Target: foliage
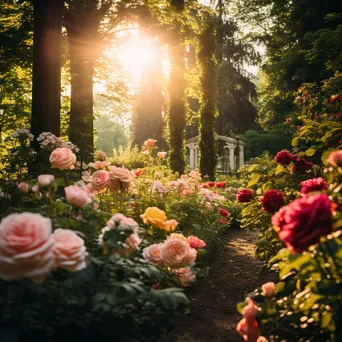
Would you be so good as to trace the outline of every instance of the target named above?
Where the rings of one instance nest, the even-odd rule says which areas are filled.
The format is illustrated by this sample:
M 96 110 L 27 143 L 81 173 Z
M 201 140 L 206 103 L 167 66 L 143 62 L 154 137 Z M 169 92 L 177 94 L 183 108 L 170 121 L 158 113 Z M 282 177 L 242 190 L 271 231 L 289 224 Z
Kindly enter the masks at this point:
M 199 129 L 200 133 L 199 140 L 200 155 L 199 164 L 199 168 L 202 176 L 206 176 L 211 180 L 215 180 L 216 167 L 218 159 L 217 154 L 217 145 L 215 129 L 215 119 L 217 115 L 217 95 L 216 66 L 215 52 L 216 48 L 215 35 L 215 21 L 211 18 L 206 18 L 206 25 L 201 33 L 199 39 L 199 47 L 198 55 L 201 85 L 202 89 L 202 94 L 200 111 L 200 125 Z
M 245 160 L 249 160 L 253 158 L 261 156 L 266 151 L 273 155 L 280 150 L 285 149 L 290 147 L 290 136 L 282 131 L 276 132 L 257 131 L 253 130 L 248 130 L 243 134 L 239 136 L 245 144 L 244 149 L 244 154 Z

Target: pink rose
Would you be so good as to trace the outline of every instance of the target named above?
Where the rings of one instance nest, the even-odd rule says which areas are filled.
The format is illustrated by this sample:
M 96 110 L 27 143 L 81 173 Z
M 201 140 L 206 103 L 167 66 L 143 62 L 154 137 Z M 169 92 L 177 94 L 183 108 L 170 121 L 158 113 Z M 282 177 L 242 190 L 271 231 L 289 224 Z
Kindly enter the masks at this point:
M 56 266 L 65 269 L 70 272 L 75 272 L 86 268 L 86 262 L 85 260 L 87 255 L 86 248 L 84 244 L 84 240 L 78 236 L 75 232 L 67 229 L 56 229 L 52 235 L 54 243 L 55 243 L 53 249 L 55 260 Z
M 78 207 L 83 207 L 91 203 L 92 199 L 89 194 L 85 190 L 80 187 L 76 186 L 69 186 L 64 188 L 65 193 L 66 195 L 66 199 L 69 204 L 74 205 Z
M 146 147 L 152 147 L 156 145 L 154 144 L 158 141 L 153 139 L 149 139 L 145 141 L 144 144 Z
M 143 256 L 145 260 L 147 260 L 156 266 L 162 263 L 161 252 L 161 248 L 162 244 L 161 243 L 157 244 L 153 244 L 143 249 Z
M 43 174 L 38 176 L 38 182 L 40 186 L 47 187 L 54 179 L 54 175 L 48 174 Z
M 107 160 L 106 159 L 106 153 L 102 151 L 98 151 L 97 154 L 97 159 L 101 161 Z
M 101 170 L 99 170 L 95 172 L 94 173 L 91 177 L 91 181 L 92 187 L 96 190 L 100 191 L 105 189 L 107 186 L 109 178 L 109 174 L 107 171 Z
M 158 151 L 157 156 L 159 159 L 164 159 L 167 153 L 168 152 L 159 152 Z
M 195 236 L 189 236 L 187 239 L 187 240 L 189 243 L 191 248 L 193 248 L 197 249 L 202 248 L 206 246 L 206 243 L 202 240 L 198 238 Z
M 197 276 L 193 273 L 191 271 L 189 268 L 182 268 L 180 269 L 174 270 L 173 273 L 177 276 L 178 280 L 183 287 L 189 287 L 194 281 L 196 277 Z
M 24 278 L 29 278 L 37 282 L 43 282 L 45 277 L 54 267 L 53 246 L 53 241 L 51 237 L 52 227 L 50 219 L 44 217 L 39 214 L 29 213 L 25 212 L 20 214 L 11 214 L 1 220 L 0 229 L 0 278 L 6 280 L 12 280 Z
M 113 216 L 107 223 L 107 226 L 102 229 L 102 234 L 99 235 L 99 244 L 105 245 L 103 238 L 105 233 L 117 227 L 127 226 L 133 230 L 132 234 L 126 238 L 123 245 L 126 249 L 119 251 L 121 255 L 128 256 L 133 250 L 138 250 L 140 245 L 142 241 L 138 234 L 138 224 L 132 219 L 127 217 L 122 214 L 118 213 Z
M 262 288 L 263 292 L 261 293 L 265 296 L 270 298 L 274 296 L 275 292 L 275 286 L 274 282 L 268 282 L 264 284 L 263 283 Z
M 167 239 L 163 244 L 161 248 L 161 253 L 163 262 L 165 266 L 172 268 L 179 268 L 188 264 L 189 262 L 189 248 L 187 242 L 179 239 Z
M 194 248 L 189 247 L 188 258 L 188 264 L 193 264 L 195 261 L 197 257 L 198 252 L 196 252 L 198 251 Z
M 280 209 L 272 218 L 272 223 L 280 238 L 292 252 L 301 252 L 307 250 L 310 246 L 319 242 L 321 236 L 325 236 L 332 232 L 333 228 L 332 221 L 332 216 L 331 203 L 327 195 L 323 194 L 316 195 L 307 195 L 301 198 L 295 200 L 288 205 Z
M 76 161 L 76 156 L 72 151 L 70 148 L 64 147 L 62 148 L 56 148 L 51 154 L 49 158 L 50 164 L 51 162 L 51 167 L 60 169 L 61 170 L 70 169 L 74 169 L 74 165 Z
M 165 186 L 159 181 L 155 181 L 153 187 L 154 191 L 155 191 L 160 194 L 165 194 L 169 192 L 169 189 Z
M 110 169 L 110 177 L 113 178 L 118 179 L 122 182 L 127 183 L 131 182 L 134 178 L 134 176 L 132 173 L 132 172 L 125 168 L 121 168 L 114 166 L 113 165 Z
M 17 184 L 17 186 L 19 190 L 22 194 L 27 194 L 29 191 L 29 184 L 24 182 L 19 182 L 21 183 Z

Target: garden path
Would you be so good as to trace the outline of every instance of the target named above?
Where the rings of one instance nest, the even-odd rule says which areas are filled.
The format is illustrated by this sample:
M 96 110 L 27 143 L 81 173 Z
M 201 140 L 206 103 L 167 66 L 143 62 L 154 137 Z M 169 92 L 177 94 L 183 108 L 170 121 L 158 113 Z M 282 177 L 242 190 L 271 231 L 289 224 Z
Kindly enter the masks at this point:
M 243 301 L 248 292 L 259 286 L 267 280 L 259 278 L 259 273 L 262 266 L 262 262 L 253 258 L 255 248 L 256 234 L 242 229 L 232 229 L 227 232 L 225 246 L 220 256 L 213 262 L 209 278 L 201 280 L 192 288 L 187 291 L 187 295 L 191 299 L 190 310 L 190 314 L 183 314 L 177 318 L 176 327 L 175 331 L 162 339 L 163 342 L 181 342 L 185 341 L 200 342 L 235 342 L 243 340 L 236 331 L 236 326 L 238 322 L 242 317 L 236 310 L 236 305 L 239 301 Z

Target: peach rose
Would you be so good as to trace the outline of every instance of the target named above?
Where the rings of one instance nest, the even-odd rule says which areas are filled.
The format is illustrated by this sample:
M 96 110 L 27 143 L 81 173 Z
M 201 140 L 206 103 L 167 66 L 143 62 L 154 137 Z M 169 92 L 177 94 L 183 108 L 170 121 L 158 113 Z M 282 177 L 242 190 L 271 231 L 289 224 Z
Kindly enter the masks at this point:
M 170 239 L 177 239 L 185 241 L 187 244 L 188 246 L 189 244 L 187 239 L 183 234 L 179 233 L 173 233 L 167 238 Z
M 342 165 L 342 150 L 339 150 L 332 152 L 329 156 L 326 162 L 336 168 L 337 167 L 341 167 Z
M 145 141 L 144 144 L 146 147 L 152 147 L 156 145 L 154 144 L 158 141 L 153 139 L 149 139 Z
M 22 194 L 27 194 L 29 191 L 29 184 L 24 182 L 19 182 L 21 183 L 17 184 L 17 186 L 19 190 Z
M 101 161 L 105 161 L 106 159 L 106 153 L 102 151 L 98 151 L 97 154 L 97 159 Z
M 253 342 L 257 340 L 260 335 L 260 332 L 258 322 L 254 320 L 255 321 L 249 322 L 244 318 L 238 323 L 237 328 L 237 330 L 239 334 L 243 337 L 246 342 Z
M 267 338 L 263 336 L 260 336 L 257 340 L 257 342 L 268 342 Z
M 172 268 L 179 268 L 188 264 L 189 262 L 189 248 L 186 242 L 182 240 L 178 239 L 167 239 L 163 244 L 161 248 L 161 253 L 163 262 L 165 266 Z
M 159 152 L 158 151 L 157 156 L 159 159 L 164 159 L 167 153 L 168 152 Z
M 86 248 L 84 244 L 84 240 L 78 236 L 75 232 L 67 229 L 56 229 L 52 236 L 54 243 L 55 243 L 53 249 L 55 260 L 56 266 L 64 269 L 70 272 L 75 272 L 86 268 L 86 262 L 85 260 L 87 255 Z
M 256 305 L 252 299 L 248 297 L 246 299 L 247 304 L 248 305 L 243 308 L 242 313 L 245 319 L 252 321 L 255 320 L 258 309 Z
M 76 186 L 69 186 L 64 188 L 65 193 L 67 202 L 72 205 L 74 205 L 78 207 L 83 207 L 91 203 L 92 199 L 90 195 L 85 190 L 80 187 Z
M 147 208 L 144 214 L 140 215 L 140 216 L 145 224 L 150 224 L 157 228 L 162 229 L 164 229 L 164 224 L 167 218 L 165 212 L 156 207 L 151 207 Z
M 263 283 L 262 288 L 263 292 L 261 293 L 265 296 L 270 298 L 274 296 L 275 292 L 275 286 L 274 282 L 268 282 L 264 284 Z
M 92 188 L 98 191 L 104 190 L 107 186 L 109 178 L 109 173 L 106 171 L 102 170 L 98 170 L 91 176 L 91 180 Z
M 54 179 L 54 175 L 48 174 L 43 174 L 38 176 L 38 182 L 40 186 L 47 187 Z
M 164 222 L 163 227 L 163 228 L 166 232 L 170 232 L 175 230 L 178 224 L 178 222 L 176 220 L 172 219 L 170 220 L 168 220 Z
M 202 248 L 206 246 L 206 243 L 202 240 L 198 238 L 195 236 L 189 236 L 187 239 L 190 245 L 190 247 L 197 249 Z
M 161 255 L 161 251 L 162 243 L 158 243 L 160 244 L 153 244 L 143 249 L 143 256 L 145 260 L 147 260 L 156 266 L 162 263 Z
M 194 281 L 196 277 L 197 276 L 193 273 L 191 271 L 189 268 L 180 268 L 182 269 L 175 270 L 173 273 L 177 276 L 178 280 L 183 287 L 189 287 Z
M 62 148 L 56 148 L 51 154 L 49 158 L 50 164 L 51 162 L 51 167 L 60 169 L 61 170 L 70 169 L 74 169 L 74 165 L 76 161 L 76 156 L 72 151 L 70 148 L 64 147 Z
M 20 214 L 11 214 L 1 220 L 0 229 L 0 278 L 6 280 L 12 280 L 24 278 L 29 278 L 36 282 L 43 282 L 47 273 L 48 273 L 54 268 L 53 245 L 53 241 L 51 237 L 52 227 L 51 220 L 38 214 L 25 212 Z

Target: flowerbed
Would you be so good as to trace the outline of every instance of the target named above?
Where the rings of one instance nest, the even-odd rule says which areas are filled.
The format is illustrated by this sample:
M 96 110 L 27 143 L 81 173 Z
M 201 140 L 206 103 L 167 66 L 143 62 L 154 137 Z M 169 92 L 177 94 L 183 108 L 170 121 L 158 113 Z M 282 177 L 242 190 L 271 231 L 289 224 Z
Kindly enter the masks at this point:
M 42 152 L 39 157 L 41 174 L 34 178 L 23 168 L 19 168 L 19 164 L 29 166 L 35 155 L 28 145 L 29 140 L 34 139 L 27 130 L 19 130 L 12 135 L 12 145 L 2 170 L 4 182 L 2 201 L 5 210 L 0 226 L 0 265 L 1 337 L 11 336 L 25 341 L 26 337 L 52 340 L 88 340 L 112 338 L 122 341 L 142 341 L 157 337 L 162 329 L 171 327 L 176 312 L 184 309 L 188 301 L 181 288 L 191 286 L 196 279 L 206 273 L 207 261 L 217 246 L 218 236 L 227 229 L 230 222 L 238 218 L 239 209 L 231 188 L 227 187 L 225 182 L 203 182 L 197 171 L 177 178 L 164 166 L 165 152 L 157 152 L 156 141 L 151 139 L 145 142 L 142 151 L 149 165 L 143 169 L 130 170 L 113 165 L 101 151 L 97 155 L 97 162 L 86 164 L 77 161 L 78 148 L 49 133 L 43 133 L 39 138 Z M 11 168 L 16 172 L 10 173 Z

